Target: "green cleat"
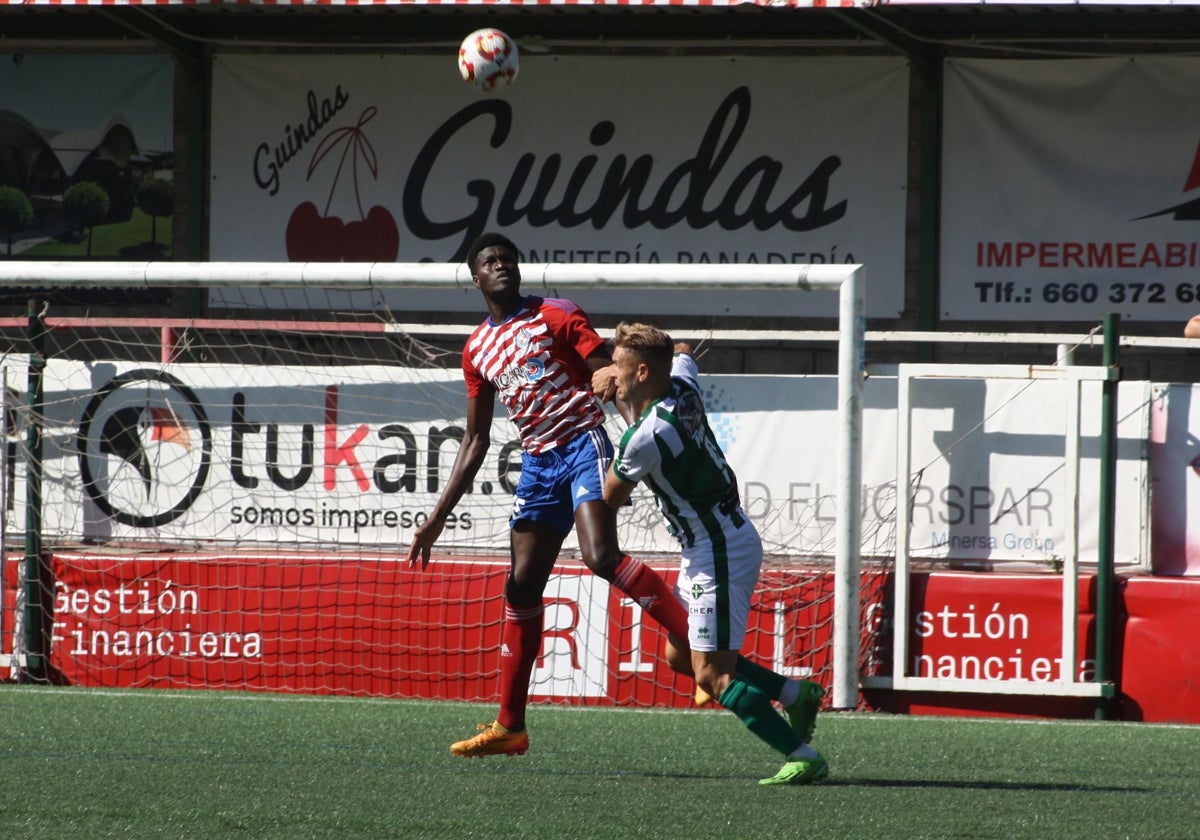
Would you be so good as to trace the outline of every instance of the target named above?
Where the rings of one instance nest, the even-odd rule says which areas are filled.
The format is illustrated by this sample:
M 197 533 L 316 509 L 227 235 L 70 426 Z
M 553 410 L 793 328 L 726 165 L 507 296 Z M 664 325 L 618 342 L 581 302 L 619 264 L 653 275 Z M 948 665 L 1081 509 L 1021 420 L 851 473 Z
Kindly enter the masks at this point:
M 828 764 L 822 756 L 818 755 L 813 758 L 787 761 L 775 776 L 760 780 L 758 785 L 799 785 L 815 783 L 828 777 Z
M 801 684 L 800 695 L 797 700 L 785 709 L 787 717 L 792 728 L 800 737 L 803 743 L 808 743 L 811 739 L 815 728 L 817 716 L 825 691 L 818 683 L 804 679 Z

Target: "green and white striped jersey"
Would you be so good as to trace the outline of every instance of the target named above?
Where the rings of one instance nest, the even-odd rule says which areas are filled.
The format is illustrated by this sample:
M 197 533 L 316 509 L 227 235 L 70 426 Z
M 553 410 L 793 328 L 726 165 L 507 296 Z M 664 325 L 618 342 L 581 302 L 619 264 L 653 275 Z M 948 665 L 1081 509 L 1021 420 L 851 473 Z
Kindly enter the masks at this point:
M 652 491 L 672 533 L 686 548 L 701 542 L 715 542 L 723 531 L 740 527 L 745 521 L 740 507 L 736 479 L 708 424 L 698 383 L 698 366 L 690 355 L 678 354 L 674 357 L 670 392 L 649 406 L 621 438 L 614 464 L 614 472 L 620 478 L 631 483 L 645 482 Z

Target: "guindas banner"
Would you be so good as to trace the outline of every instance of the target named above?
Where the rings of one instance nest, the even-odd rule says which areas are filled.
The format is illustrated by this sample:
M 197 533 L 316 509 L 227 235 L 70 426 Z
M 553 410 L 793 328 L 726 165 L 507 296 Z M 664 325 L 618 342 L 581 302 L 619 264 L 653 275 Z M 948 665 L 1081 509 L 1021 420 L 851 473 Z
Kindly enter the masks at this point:
M 1200 309 L 1200 76 L 1200 59 L 1193 57 L 1127 57 L 1051 60 L 957 59 L 946 61 L 941 259 L 941 314 L 944 319 L 1046 322 L 1098 321 L 1108 312 L 1135 319 L 1183 322 Z
M 405 550 L 443 491 L 464 432 L 465 391 L 459 371 L 375 366 L 308 368 L 183 364 L 152 367 L 51 360 L 46 369 L 42 531 L 46 544 L 165 545 L 225 550 L 233 548 Z M 1057 381 L 1018 385 L 1010 381 L 964 380 L 952 384 L 938 381 L 916 390 L 912 412 L 911 552 L 920 557 L 1061 563 L 1077 505 L 1081 554 L 1095 558 L 1099 517 L 1099 388 L 1084 392 L 1079 491 L 1066 481 L 1064 432 L 1071 404 Z M 838 415 L 835 377 L 712 376 L 702 378 L 711 426 L 738 477 L 742 503 L 772 555 L 796 558 L 835 555 Z M 497 416 L 486 461 L 448 522 L 438 544 L 449 552 L 506 553 L 512 494 L 520 469 L 520 444 L 508 420 Z M 865 392 L 862 517 L 863 555 L 885 559 L 894 556 L 896 528 L 897 379 L 871 376 Z M 1142 564 L 1148 555 L 1147 440 L 1150 410 L 1147 383 L 1122 383 L 1115 556 L 1123 566 Z M 678 548 L 648 494 L 642 488 L 618 517 L 624 549 L 677 556 Z M 10 531 L 25 522 L 24 464 L 9 464 L 14 503 Z M 609 436 L 620 436 L 624 424 L 610 411 Z M 8 382 L 26 382 L 25 371 L 12 368 Z
M 216 260 L 407 262 L 461 260 L 470 241 L 483 230 L 500 229 L 512 237 L 528 263 L 860 263 L 869 266 L 868 316 L 896 317 L 903 309 L 907 142 L 908 69 L 900 58 L 606 57 L 523 55 L 518 80 L 501 94 L 487 96 L 461 82 L 454 56 L 216 56 L 213 71 L 211 257 Z M 765 291 L 638 292 L 583 291 L 571 296 L 591 313 L 836 316 L 837 296 Z M 349 294 L 343 305 L 423 311 L 482 311 L 478 292 L 469 286 L 460 290 Z M 307 306 L 297 294 L 265 290 L 254 302 Z M 214 303 L 244 306 L 216 291 Z

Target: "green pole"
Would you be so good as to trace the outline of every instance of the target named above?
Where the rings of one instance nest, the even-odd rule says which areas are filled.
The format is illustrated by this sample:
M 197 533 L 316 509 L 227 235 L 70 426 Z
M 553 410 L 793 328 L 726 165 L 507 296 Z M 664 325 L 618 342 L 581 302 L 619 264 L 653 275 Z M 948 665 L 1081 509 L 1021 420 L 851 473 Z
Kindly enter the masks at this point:
M 1103 320 L 1103 364 L 1107 371 L 1107 377 L 1102 384 L 1100 475 L 1100 499 L 1096 599 L 1095 649 L 1097 682 L 1112 683 L 1114 679 L 1113 658 L 1113 617 L 1115 610 L 1114 583 L 1116 469 L 1117 455 L 1117 395 L 1121 374 L 1119 362 L 1119 337 L 1120 315 L 1109 313 Z M 1094 714 L 1097 720 L 1113 720 L 1115 690 L 1098 699 Z
M 38 680 L 46 677 L 45 601 L 42 548 L 42 437 L 41 418 L 43 414 L 46 328 L 39 302 L 31 299 L 28 308 L 29 365 L 28 370 L 28 419 L 26 437 L 26 505 L 24 555 L 25 583 L 25 634 L 26 662 L 23 672 L 30 678 Z

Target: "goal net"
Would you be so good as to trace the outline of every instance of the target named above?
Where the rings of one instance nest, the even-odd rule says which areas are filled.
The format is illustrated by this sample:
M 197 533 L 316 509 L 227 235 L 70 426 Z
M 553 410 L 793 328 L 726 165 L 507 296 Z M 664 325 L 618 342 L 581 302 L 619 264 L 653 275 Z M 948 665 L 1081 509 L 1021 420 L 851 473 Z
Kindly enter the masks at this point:
M 447 523 L 428 570 L 410 569 L 405 559 L 409 541 L 443 489 L 465 428 L 465 396 L 459 364 L 466 327 L 408 323 L 390 304 L 394 289 L 469 285 L 464 268 L 445 265 L 147 264 L 8 263 L 4 283 L 24 288 L 30 310 L 2 320 L 5 436 L 4 651 L 17 675 L 96 685 L 211 687 L 485 700 L 495 693 L 512 491 L 521 469 L 518 436 L 498 405 L 488 460 Z M 859 507 L 853 423 L 845 430 L 846 402 L 860 400 L 847 376 L 827 405 L 830 442 L 842 427 L 847 464 L 838 463 L 840 486 L 814 487 L 804 500 L 743 487 L 746 507 L 764 537 L 768 552 L 745 652 L 779 670 L 835 685 L 836 644 L 846 645 L 855 670 L 875 641 L 859 629 L 862 604 L 880 600 L 880 592 L 858 592 L 857 557 L 891 555 L 895 518 L 847 522 L 838 505 Z M 547 593 L 546 638 L 531 690 L 535 699 L 682 706 L 692 688 L 661 663 L 661 632 L 609 587 L 585 572 L 570 538 Z M 857 267 L 733 266 L 525 266 L 525 293 L 568 297 L 573 286 L 786 287 L 801 291 L 842 290 Z M 704 376 L 703 350 L 723 340 L 713 331 L 700 343 L 701 369 L 712 422 L 740 477 L 739 458 L 766 465 L 779 457 L 766 422 L 740 424 L 739 401 L 752 413 L 764 405 L 741 397 L 759 386 L 750 377 Z M 640 492 L 619 517 L 621 546 L 674 578 L 678 552 L 649 496 Z M 194 295 L 220 288 L 220 302 L 201 317 L 177 318 L 136 303 L 139 289 Z M 134 302 L 83 315 L 71 292 L 106 287 L 126 289 Z M 840 363 L 861 372 L 861 295 L 846 304 L 853 319 Z M 849 580 L 853 627 L 838 631 L 834 606 Z M 610 408 L 609 436 L 618 439 L 625 425 Z

